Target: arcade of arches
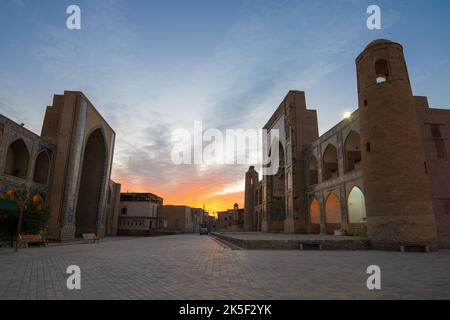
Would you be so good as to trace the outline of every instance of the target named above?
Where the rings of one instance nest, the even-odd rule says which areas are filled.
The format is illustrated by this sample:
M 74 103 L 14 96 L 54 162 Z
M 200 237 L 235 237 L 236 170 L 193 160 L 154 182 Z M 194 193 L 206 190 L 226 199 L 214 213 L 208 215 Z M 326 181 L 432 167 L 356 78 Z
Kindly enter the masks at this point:
M 345 229 L 348 235 L 353 235 L 364 236 L 366 233 L 366 215 L 364 195 L 360 188 L 354 186 L 351 190 L 345 202 L 343 204 L 336 192 L 330 192 L 324 199 L 324 213 L 321 215 L 321 207 L 318 198 L 314 196 L 310 198 L 309 213 L 309 233 L 316 234 L 321 233 L 321 225 L 323 225 L 323 233 L 330 234 L 334 234 L 335 230 Z M 342 207 L 346 208 L 348 217 L 346 220 L 342 212 Z

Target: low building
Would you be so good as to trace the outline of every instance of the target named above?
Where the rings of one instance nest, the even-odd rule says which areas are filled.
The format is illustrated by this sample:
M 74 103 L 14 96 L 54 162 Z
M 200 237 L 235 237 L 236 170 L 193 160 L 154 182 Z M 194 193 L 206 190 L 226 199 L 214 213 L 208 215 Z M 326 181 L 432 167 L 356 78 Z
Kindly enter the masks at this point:
M 217 228 L 222 231 L 244 231 L 244 209 L 239 209 L 237 202 L 233 209 L 229 209 L 226 211 L 218 212 Z
M 118 231 L 118 235 L 132 235 L 149 236 L 152 230 L 158 230 L 166 228 L 166 222 L 158 217 L 158 206 L 163 205 L 163 199 L 151 193 L 121 193 L 120 198 L 120 211 Z
M 194 232 L 194 222 L 193 215 L 192 211 L 193 209 L 187 206 L 163 205 L 158 207 L 158 216 L 163 219 L 167 220 L 167 226 L 166 230 L 169 231 L 179 232 L 190 233 Z

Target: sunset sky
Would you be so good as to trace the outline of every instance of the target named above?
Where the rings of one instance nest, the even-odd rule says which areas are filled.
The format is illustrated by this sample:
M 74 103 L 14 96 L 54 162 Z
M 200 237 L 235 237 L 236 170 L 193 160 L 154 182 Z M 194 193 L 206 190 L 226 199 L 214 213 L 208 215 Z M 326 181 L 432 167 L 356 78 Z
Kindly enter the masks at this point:
M 209 0 L 149 1 L 91 0 L 87 1 L 37 0 L 1 0 L 0 8 L 0 112 L 39 134 L 46 106 L 51 104 L 53 95 L 68 90 L 82 90 L 117 133 L 112 179 L 122 184 L 122 191 L 151 192 L 163 197 L 165 204 L 182 204 L 205 208 L 211 212 L 232 208 L 234 201 L 243 207 L 244 174 L 249 165 L 174 165 L 171 160 L 171 134 L 176 128 L 192 129 L 194 121 L 202 120 L 205 129 L 261 128 L 290 89 L 305 91 L 309 108 L 318 110 L 319 126 L 321 134 L 341 120 L 344 113 L 356 109 L 357 104 L 354 60 L 369 41 L 378 38 L 387 38 L 399 42 L 404 46 L 414 93 L 428 96 L 431 106 L 442 108 L 450 107 L 450 92 L 447 81 L 450 76 L 449 1 L 375 1 L 382 9 L 382 30 L 368 30 L 366 25 L 368 1 L 353 0 L 331 1 L 279 1 Z M 80 5 L 82 29 L 71 31 L 66 28 L 66 7 L 72 4 Z

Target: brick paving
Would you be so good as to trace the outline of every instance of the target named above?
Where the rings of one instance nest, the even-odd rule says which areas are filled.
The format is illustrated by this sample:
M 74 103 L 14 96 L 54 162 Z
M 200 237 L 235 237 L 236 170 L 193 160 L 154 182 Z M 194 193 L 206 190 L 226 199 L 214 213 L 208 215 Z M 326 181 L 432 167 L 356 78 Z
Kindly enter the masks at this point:
M 347 298 L 366 299 L 411 299 L 415 298 L 450 299 L 450 250 L 430 253 L 409 253 L 370 251 L 307 251 L 231 250 L 210 237 L 195 235 L 177 235 L 151 238 L 139 238 L 110 241 L 103 241 L 98 244 L 78 244 L 40 248 L 21 249 L 16 255 L 8 248 L 0 248 L 0 299 L 343 299 Z M 369 291 L 366 286 L 366 267 L 372 264 L 380 265 L 382 272 L 382 290 Z M 81 290 L 68 290 L 66 286 L 66 267 L 75 264 L 81 268 Z

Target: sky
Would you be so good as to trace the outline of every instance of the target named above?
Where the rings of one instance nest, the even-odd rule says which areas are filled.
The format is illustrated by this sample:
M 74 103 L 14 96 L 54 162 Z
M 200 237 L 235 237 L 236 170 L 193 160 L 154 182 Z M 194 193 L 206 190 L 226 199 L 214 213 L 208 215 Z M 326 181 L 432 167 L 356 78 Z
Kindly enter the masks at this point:
M 249 165 L 176 165 L 171 161 L 172 132 L 179 128 L 191 130 L 195 121 L 202 121 L 204 128 L 231 129 L 258 129 L 264 125 L 290 89 L 305 91 L 308 109 L 317 109 L 320 134 L 324 132 L 341 120 L 344 113 L 357 109 L 355 58 L 371 40 L 386 38 L 403 44 L 414 94 L 428 96 L 431 107 L 450 108 L 450 40 L 450 1 L 424 0 L 400 1 L 326 0 L 322 1 L 266 0 L 127 0 L 38 0 L 0 0 L 0 112 L 39 134 L 46 106 L 51 104 L 53 94 L 60 94 L 67 90 L 83 91 L 117 133 L 112 178 L 122 184 L 122 191 L 151 192 L 163 197 L 165 204 L 181 204 L 198 207 L 204 206 L 211 213 L 233 207 L 235 201 L 243 208 L 244 175 Z M 67 30 L 66 25 L 66 8 L 73 3 L 81 7 L 81 30 Z M 366 27 L 367 7 L 376 3 L 381 9 L 381 30 L 370 30 Z

